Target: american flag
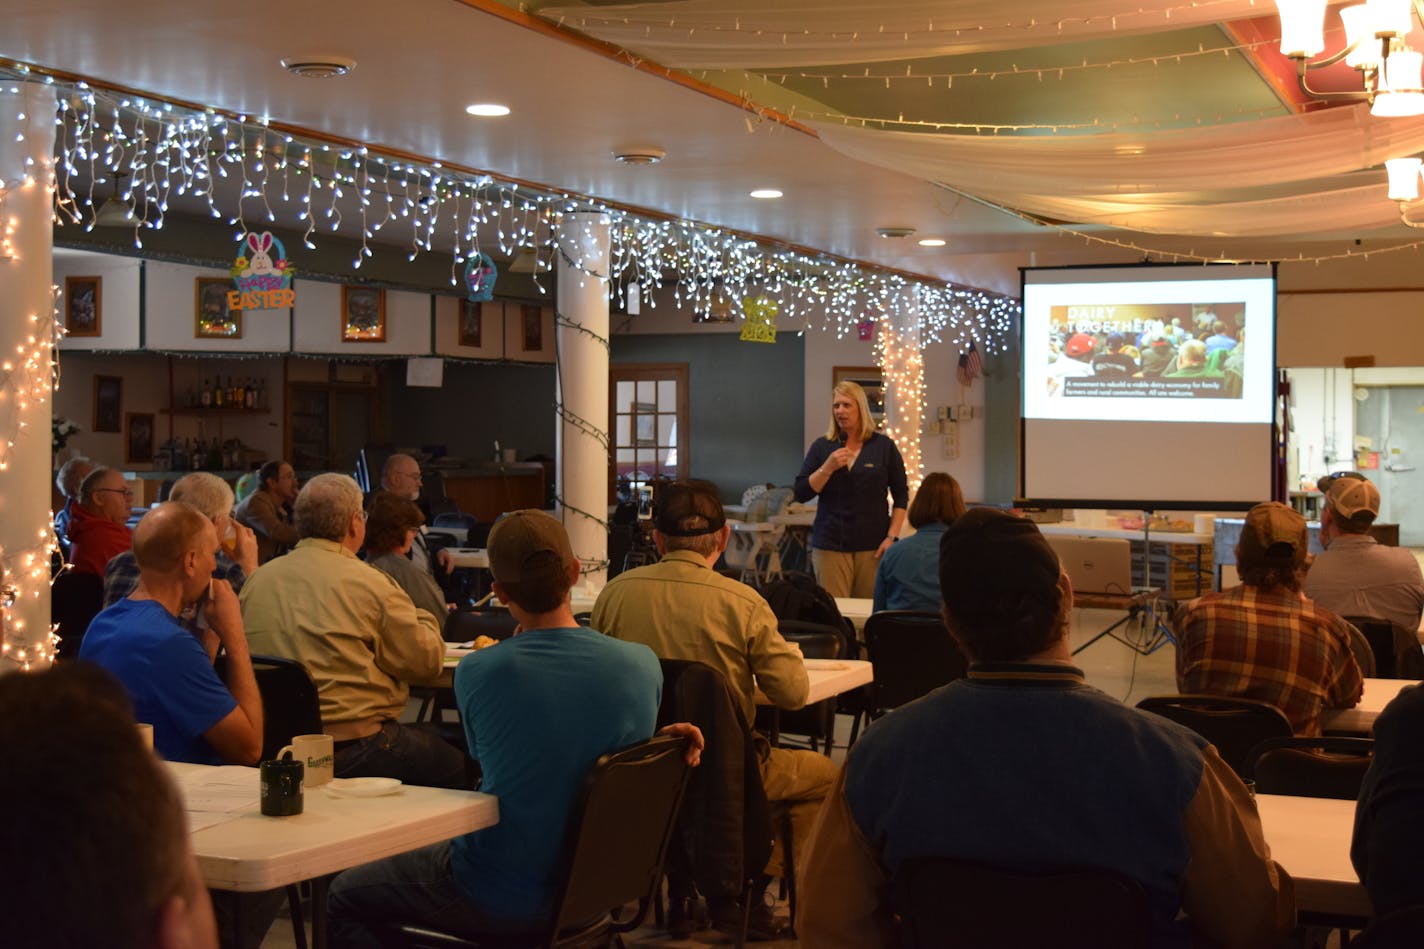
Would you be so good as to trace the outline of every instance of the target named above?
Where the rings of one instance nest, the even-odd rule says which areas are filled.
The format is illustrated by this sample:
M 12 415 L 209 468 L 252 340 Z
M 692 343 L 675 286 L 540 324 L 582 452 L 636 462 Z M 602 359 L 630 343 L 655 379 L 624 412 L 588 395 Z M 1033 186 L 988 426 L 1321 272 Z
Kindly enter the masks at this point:
M 983 364 L 975 343 L 971 340 L 966 351 L 962 352 L 959 357 L 957 375 L 961 385 L 967 387 L 972 385 L 974 379 L 983 373 Z

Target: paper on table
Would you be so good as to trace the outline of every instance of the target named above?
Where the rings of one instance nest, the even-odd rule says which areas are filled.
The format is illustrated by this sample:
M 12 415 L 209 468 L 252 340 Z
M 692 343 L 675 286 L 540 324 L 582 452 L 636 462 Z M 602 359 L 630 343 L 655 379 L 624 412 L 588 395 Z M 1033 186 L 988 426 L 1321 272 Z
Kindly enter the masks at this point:
M 257 769 L 239 766 L 223 766 L 182 775 L 177 778 L 184 801 L 190 833 L 231 819 L 243 812 L 255 809 L 259 802 L 259 775 Z

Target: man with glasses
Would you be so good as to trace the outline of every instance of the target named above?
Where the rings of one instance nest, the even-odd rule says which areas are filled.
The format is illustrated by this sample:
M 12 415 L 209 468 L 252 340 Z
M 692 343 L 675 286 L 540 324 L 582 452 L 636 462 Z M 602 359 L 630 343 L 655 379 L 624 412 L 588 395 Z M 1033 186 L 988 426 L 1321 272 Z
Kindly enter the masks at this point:
M 423 480 L 419 463 L 410 455 L 397 453 L 390 456 L 383 466 L 380 488 L 415 503 L 419 506 L 427 524 L 432 520 L 429 505 L 420 499 Z M 431 554 L 422 528 L 414 539 L 409 554 L 411 561 L 418 569 L 434 573 Z M 454 566 L 447 551 L 442 549 L 436 552 L 434 559 L 441 569 L 436 575 L 449 574 Z
M 256 533 L 258 562 L 264 563 L 287 552 L 298 540 L 296 529 L 292 522 L 292 505 L 298 493 L 298 483 L 293 467 L 281 460 L 266 463 L 258 471 L 259 488 L 246 498 L 233 509 L 233 518 Z
M 132 548 L 132 530 L 127 526 L 134 495 L 122 472 L 116 469 L 101 467 L 91 472 L 80 485 L 79 503 L 73 510 L 68 531 L 70 542 L 70 562 L 75 572 L 92 573 L 102 577 L 109 559 Z

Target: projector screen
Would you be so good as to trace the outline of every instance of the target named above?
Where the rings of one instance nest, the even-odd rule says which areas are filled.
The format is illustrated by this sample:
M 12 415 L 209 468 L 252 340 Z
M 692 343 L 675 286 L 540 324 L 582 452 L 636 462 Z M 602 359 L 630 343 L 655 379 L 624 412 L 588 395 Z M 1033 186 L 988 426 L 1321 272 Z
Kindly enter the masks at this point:
M 1270 499 L 1273 467 L 1272 425 L 1274 416 L 1275 266 L 1263 265 L 1151 265 L 1112 267 L 1032 268 L 1022 269 L 1022 406 L 1019 492 L 1023 503 L 1042 506 L 1159 509 L 1239 509 Z

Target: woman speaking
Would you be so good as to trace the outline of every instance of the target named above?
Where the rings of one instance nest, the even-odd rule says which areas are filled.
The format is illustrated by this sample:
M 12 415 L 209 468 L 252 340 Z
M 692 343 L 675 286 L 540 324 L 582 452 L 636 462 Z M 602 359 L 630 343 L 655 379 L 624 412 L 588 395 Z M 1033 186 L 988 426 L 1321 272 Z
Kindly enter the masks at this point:
M 878 559 L 897 537 L 906 516 L 908 489 L 903 460 L 892 440 L 874 429 L 864 390 L 855 382 L 843 381 L 834 386 L 829 431 L 811 445 L 795 482 L 795 499 L 804 502 L 819 494 L 812 534 L 812 560 L 819 583 L 835 597 L 871 598 Z M 893 503 L 893 512 L 887 508 L 887 489 Z

